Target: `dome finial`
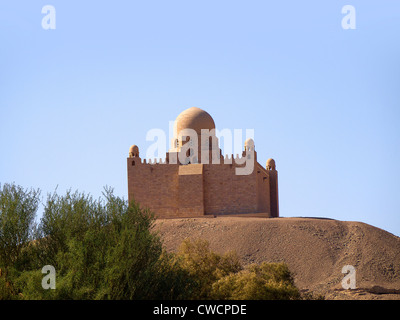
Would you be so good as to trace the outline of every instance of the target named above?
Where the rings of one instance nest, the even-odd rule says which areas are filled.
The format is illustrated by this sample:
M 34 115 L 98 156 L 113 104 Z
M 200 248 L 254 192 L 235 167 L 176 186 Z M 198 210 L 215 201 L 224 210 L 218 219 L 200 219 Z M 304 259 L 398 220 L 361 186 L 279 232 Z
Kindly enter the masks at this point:
M 267 160 L 266 165 L 266 169 L 269 170 L 276 170 L 276 167 L 275 160 L 271 158 Z
M 129 158 L 135 157 L 139 157 L 139 149 L 137 145 L 132 145 L 129 150 Z
M 252 138 L 247 138 L 249 139 L 246 139 L 244 146 L 245 147 L 245 151 L 254 151 L 255 146 L 254 141 Z

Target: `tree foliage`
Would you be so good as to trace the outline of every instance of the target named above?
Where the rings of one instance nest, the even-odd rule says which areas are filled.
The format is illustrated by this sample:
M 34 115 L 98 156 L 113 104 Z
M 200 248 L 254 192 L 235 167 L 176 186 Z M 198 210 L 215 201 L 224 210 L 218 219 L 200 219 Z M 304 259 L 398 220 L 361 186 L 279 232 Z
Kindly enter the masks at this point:
M 0 184 L 0 265 L 6 273 L 9 269 L 17 261 L 21 254 L 23 248 L 29 240 L 33 240 L 33 236 L 35 231 L 35 219 L 40 199 L 40 190 L 26 190 L 21 187 L 14 184 L 6 184 L 2 186 Z
M 13 184 L 4 184 L 0 189 L 0 299 L 205 299 L 296 299 L 301 298 L 286 265 L 264 263 L 243 268 L 237 255 L 233 251 L 222 255 L 212 251 L 207 241 L 201 240 L 193 241 L 185 239 L 177 253 L 169 253 L 164 250 L 160 237 L 154 229 L 155 218 L 152 212 L 142 208 L 136 203 L 127 201 L 114 195 L 112 188 L 105 188 L 102 198 L 96 199 L 84 193 L 67 191 L 65 195 L 60 195 L 55 192 L 48 194 L 40 222 L 36 225 L 35 220 L 40 200 L 40 190 L 26 190 Z M 54 266 L 56 273 L 56 289 L 43 290 L 42 283 L 43 275 L 41 271 L 44 265 Z

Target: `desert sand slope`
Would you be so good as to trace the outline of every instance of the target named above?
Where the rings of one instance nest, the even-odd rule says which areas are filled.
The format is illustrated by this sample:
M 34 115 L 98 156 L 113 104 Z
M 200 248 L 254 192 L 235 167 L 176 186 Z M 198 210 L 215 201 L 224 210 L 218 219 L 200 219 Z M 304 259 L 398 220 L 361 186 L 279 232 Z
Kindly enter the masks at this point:
M 231 250 L 235 250 L 245 264 L 264 262 L 286 262 L 294 275 L 296 284 L 299 288 L 322 294 L 328 299 L 398 299 L 400 295 L 400 244 L 400 238 L 383 230 L 361 222 L 353 222 L 314 218 L 275 218 L 271 219 L 261 218 L 231 217 L 179 219 L 160 219 L 156 221 L 156 228 L 162 237 L 167 250 L 174 251 L 178 248 L 183 239 L 188 238 L 194 239 L 199 238 L 208 240 L 212 250 L 222 253 Z M 341 272 L 344 265 L 353 265 L 356 270 L 356 290 L 343 290 L 341 284 L 344 276 Z

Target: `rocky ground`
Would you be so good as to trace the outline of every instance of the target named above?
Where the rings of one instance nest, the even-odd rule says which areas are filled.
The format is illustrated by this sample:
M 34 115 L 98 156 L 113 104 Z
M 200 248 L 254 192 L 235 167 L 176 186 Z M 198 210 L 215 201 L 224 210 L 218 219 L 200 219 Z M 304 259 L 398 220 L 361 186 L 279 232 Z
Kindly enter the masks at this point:
M 259 263 L 263 261 L 287 263 L 294 276 L 296 285 L 303 291 L 322 295 L 327 299 L 393 299 L 400 300 L 400 238 L 383 230 L 361 222 L 339 221 L 331 219 L 317 218 L 269 218 L 234 216 L 220 216 L 215 218 L 211 216 L 204 218 L 166 219 L 157 219 L 155 227 L 162 237 L 167 250 L 174 252 L 185 238 L 199 238 L 208 240 L 212 250 L 221 253 L 232 250 L 236 251 L 244 264 Z M 356 290 L 343 290 L 341 283 L 344 276 L 341 271 L 344 265 L 353 265 L 356 271 Z

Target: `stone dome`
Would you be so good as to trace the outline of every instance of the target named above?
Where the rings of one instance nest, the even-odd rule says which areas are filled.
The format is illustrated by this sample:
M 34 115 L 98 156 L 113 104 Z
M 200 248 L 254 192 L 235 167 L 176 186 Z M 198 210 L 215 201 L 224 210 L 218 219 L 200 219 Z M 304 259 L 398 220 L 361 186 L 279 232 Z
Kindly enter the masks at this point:
M 180 131 L 184 129 L 194 129 L 199 136 L 201 133 L 201 129 L 206 129 L 210 130 L 215 129 L 215 124 L 213 119 L 210 114 L 203 110 L 199 108 L 195 107 L 190 108 L 185 110 L 179 114 L 175 121 L 174 126 L 174 130 L 175 134 L 179 134 Z

